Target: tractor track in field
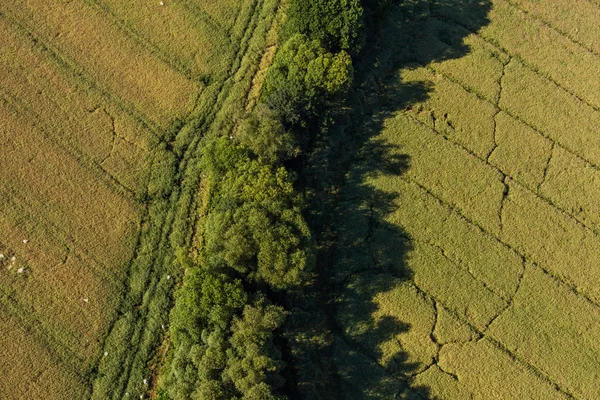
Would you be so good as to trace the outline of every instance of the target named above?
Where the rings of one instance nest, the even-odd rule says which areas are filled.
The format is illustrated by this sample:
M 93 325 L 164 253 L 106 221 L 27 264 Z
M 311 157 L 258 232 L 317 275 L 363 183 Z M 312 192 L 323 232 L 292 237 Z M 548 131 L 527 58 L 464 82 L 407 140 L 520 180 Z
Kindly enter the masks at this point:
M 210 108 L 202 113 L 200 117 L 189 122 L 181 129 L 195 129 L 195 135 L 178 153 L 178 167 L 175 179 L 178 183 L 169 196 L 169 210 L 167 219 L 161 222 L 161 238 L 156 247 L 151 268 L 147 275 L 143 302 L 137 311 L 136 326 L 130 337 L 130 345 L 127 352 L 128 356 L 122 363 L 122 368 L 118 375 L 122 377 L 119 384 L 112 393 L 111 398 L 121 398 L 129 386 L 132 379 L 139 379 L 131 375 L 136 365 L 145 365 L 149 360 L 150 354 L 138 351 L 147 329 L 148 308 L 151 304 L 161 278 L 168 266 L 173 260 L 173 227 L 185 217 L 188 221 L 186 232 L 178 245 L 189 246 L 197 216 L 193 211 L 197 205 L 195 197 L 200 178 L 199 176 L 190 176 L 191 167 L 197 162 L 201 149 L 200 145 L 202 137 L 211 129 L 215 117 L 228 97 L 229 92 L 235 83 L 234 77 L 240 69 L 243 59 L 250 47 L 250 43 L 258 24 L 264 0 L 258 0 L 254 5 L 253 10 L 242 34 L 242 45 L 238 49 L 230 64 L 226 79 L 218 84 L 216 90 L 205 89 L 202 97 L 198 99 L 198 104 L 209 102 Z M 113 327 L 118 318 L 131 311 L 120 307 L 119 315 L 111 325 Z M 154 223 L 146 213 L 144 224 L 150 224 Z M 144 243 L 138 242 L 135 258 Z M 165 310 L 162 323 L 166 324 L 167 314 Z

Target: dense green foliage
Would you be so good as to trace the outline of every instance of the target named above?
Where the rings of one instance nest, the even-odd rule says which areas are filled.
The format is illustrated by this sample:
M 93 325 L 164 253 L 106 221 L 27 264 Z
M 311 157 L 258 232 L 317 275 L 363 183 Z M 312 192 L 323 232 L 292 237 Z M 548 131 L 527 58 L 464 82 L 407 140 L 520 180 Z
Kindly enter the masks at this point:
M 346 50 L 354 54 L 359 51 L 362 46 L 363 34 L 363 7 L 359 0 L 307 0 L 303 1 L 292 1 L 288 11 L 288 23 L 286 27 L 286 32 L 299 33 L 305 34 L 311 38 L 320 42 L 333 51 Z
M 360 50 L 363 34 L 363 10 L 358 0 L 309 1 L 307 6 L 302 0 L 291 1 L 283 38 L 288 37 L 280 47 L 265 77 L 259 104 L 245 116 L 231 134 L 207 138 L 204 142 L 199 166 L 209 195 L 202 227 L 202 249 L 193 261 L 180 254 L 179 261 L 185 272 L 183 283 L 176 293 L 175 306 L 171 314 L 170 334 L 173 345 L 161 394 L 170 399 L 276 399 L 291 390 L 283 376 L 285 367 L 280 348 L 287 312 L 283 307 L 291 293 L 301 294 L 313 271 L 314 262 L 312 236 L 303 214 L 305 201 L 294 184 L 299 171 L 298 155 L 310 148 L 311 130 L 320 126 L 328 111 L 351 84 L 353 76 L 352 55 Z
M 277 54 L 273 64 L 269 70 L 264 83 L 262 96 L 265 103 L 279 115 L 286 124 L 304 127 L 318 116 L 322 106 L 348 86 L 352 78 L 352 65 L 351 58 L 347 52 L 343 51 L 336 54 L 327 51 L 321 44 L 319 40 L 310 39 L 302 34 L 296 34 L 285 43 Z
M 310 256 L 310 232 L 301 215 L 301 201 L 293 186 L 293 174 L 284 168 L 263 163 L 260 159 L 252 159 L 249 153 L 242 147 L 225 138 L 220 138 L 208 143 L 202 165 L 204 171 L 210 175 L 209 180 L 215 184 L 211 208 L 204 227 L 206 261 L 214 268 L 228 267 L 243 275 L 249 282 L 263 284 L 274 290 L 284 290 L 301 284 L 303 273 L 309 264 Z
M 273 346 L 272 331 L 278 328 L 286 315 L 282 308 L 271 304 L 263 296 L 248 296 L 239 279 L 233 279 L 227 274 L 197 265 L 180 255 L 179 262 L 186 271 L 182 288 L 176 292 L 176 306 L 171 313 L 171 339 L 175 349 L 167 382 L 168 394 L 172 399 L 216 399 L 225 398 L 262 399 L 277 398 L 270 392 L 281 385 L 282 380 L 278 373 L 282 365 L 280 352 Z

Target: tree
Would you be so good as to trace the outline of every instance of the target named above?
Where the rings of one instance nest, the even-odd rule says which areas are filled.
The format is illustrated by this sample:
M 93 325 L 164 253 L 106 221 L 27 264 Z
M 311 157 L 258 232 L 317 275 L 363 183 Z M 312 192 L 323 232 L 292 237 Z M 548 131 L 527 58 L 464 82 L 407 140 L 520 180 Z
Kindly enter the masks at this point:
M 286 41 L 275 57 L 273 65 L 269 69 L 263 87 L 262 98 L 269 107 L 288 125 L 305 126 L 319 114 L 319 110 L 325 102 L 333 98 L 349 86 L 353 71 L 350 56 L 344 50 L 336 54 L 328 52 L 323 48 L 318 40 L 311 40 L 303 34 L 296 34 Z
M 236 138 L 241 145 L 246 147 L 252 151 L 260 160 L 267 164 L 276 164 L 298 155 L 299 151 L 293 134 L 286 130 L 279 119 L 272 110 L 264 104 L 260 103 L 240 125 L 236 133 Z
M 355 54 L 362 48 L 363 34 L 363 10 L 360 0 L 306 0 L 304 1 L 292 1 L 288 11 L 288 22 L 285 31 L 302 33 L 323 43 L 330 50 L 336 52 L 342 50 Z

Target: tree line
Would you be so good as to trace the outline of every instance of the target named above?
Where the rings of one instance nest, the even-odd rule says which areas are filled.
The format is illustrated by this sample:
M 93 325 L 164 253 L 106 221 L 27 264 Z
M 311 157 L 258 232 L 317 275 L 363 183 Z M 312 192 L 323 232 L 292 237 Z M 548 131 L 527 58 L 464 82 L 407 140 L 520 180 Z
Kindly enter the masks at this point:
M 287 375 L 282 334 L 286 319 L 290 314 L 285 298 L 291 294 L 301 294 L 315 269 L 314 241 L 306 218 L 307 206 L 298 177 L 302 172 L 302 158 L 353 81 L 353 58 L 361 53 L 368 24 L 389 5 L 389 0 L 291 0 L 287 10 L 287 19 L 280 35 L 280 47 L 266 75 L 258 105 L 238 125 L 233 134 L 205 138 L 200 165 L 209 199 L 202 228 L 202 247 L 198 255 L 191 258 L 184 249 L 178 252 L 177 264 L 184 272 L 182 283 L 175 291 L 175 303 L 170 315 L 169 333 L 171 344 L 166 367 L 160 379 L 159 399 L 285 399 Z

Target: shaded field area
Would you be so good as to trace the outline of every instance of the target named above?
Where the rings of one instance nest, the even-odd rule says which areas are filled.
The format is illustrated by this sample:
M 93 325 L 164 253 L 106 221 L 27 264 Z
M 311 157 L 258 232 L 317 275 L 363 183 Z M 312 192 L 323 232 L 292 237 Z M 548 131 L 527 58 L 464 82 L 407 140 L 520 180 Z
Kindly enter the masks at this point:
M 600 292 L 598 194 L 600 190 L 598 71 L 600 60 L 594 25 L 600 15 L 599 3 L 586 0 L 567 2 L 516 0 L 436 0 L 405 2 L 395 6 L 356 73 L 360 86 L 354 93 L 352 108 L 364 110 L 346 117 L 353 123 L 343 128 L 358 142 L 336 201 L 336 242 L 328 279 L 331 289 L 331 317 L 335 340 L 332 350 L 342 398 L 509 399 L 595 399 L 599 397 L 600 357 Z
M 0 334 L 2 338 L 0 399 L 40 399 L 119 398 L 143 394 L 148 390 L 149 364 L 166 328 L 171 290 L 180 275 L 171 265 L 174 248 L 192 246 L 195 209 L 200 186 L 197 162 L 200 153 L 199 138 L 209 133 L 231 129 L 235 115 L 241 114 L 253 100 L 252 87 L 260 84 L 260 64 L 266 47 L 274 46 L 279 1 L 184 1 L 157 3 L 100 0 L 57 2 L 26 0 L 0 4 L 0 233 Z

